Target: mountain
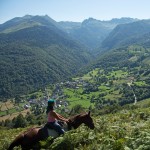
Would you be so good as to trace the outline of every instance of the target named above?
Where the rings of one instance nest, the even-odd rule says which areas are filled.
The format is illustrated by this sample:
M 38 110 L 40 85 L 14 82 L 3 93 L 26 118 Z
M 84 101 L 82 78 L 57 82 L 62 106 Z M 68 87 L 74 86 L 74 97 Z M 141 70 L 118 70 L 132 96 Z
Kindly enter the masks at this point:
M 67 79 L 67 78 L 76 73 L 79 68 L 84 65 L 88 63 L 92 58 L 90 53 L 86 50 L 84 46 L 73 40 L 64 32 L 57 27 L 56 22 L 47 16 L 27 16 L 19 18 L 15 18 L 1 25 L 0 26 L 0 80 L 0 85 L 1 87 L 0 92 L 1 98 L 13 97 L 21 94 L 25 94 L 40 88 L 44 88 L 45 85 Z
M 91 18 L 84 20 L 82 23 L 78 22 L 57 22 L 46 15 L 47 16 L 33 16 L 27 15 L 23 17 L 18 17 L 8 21 L 0 25 L 0 70 L 1 68 L 0 77 L 0 87 L 1 85 L 0 93 L 1 97 L 12 97 L 21 94 L 25 94 L 35 90 L 41 88 L 50 83 L 52 83 L 67 79 L 72 75 L 78 72 L 79 69 L 89 63 L 93 57 L 91 53 L 96 52 L 94 51 L 89 52 L 89 49 L 94 49 L 102 43 L 102 47 L 99 48 L 97 53 L 100 53 L 102 49 L 120 47 L 135 43 L 136 44 L 146 45 L 149 46 L 149 29 L 149 20 L 145 20 L 137 21 L 137 19 L 127 18 L 113 19 L 109 21 L 102 21 Z
M 51 27 L 53 26 L 57 26 L 57 22 L 52 19 L 48 16 L 47 15 L 43 16 L 36 16 L 26 15 L 23 17 L 17 17 L 12 19 L 8 21 L 3 24 L 0 25 L 0 33 L 4 33 L 15 32 L 15 31 L 31 27 L 38 26 L 47 26 Z
M 95 20 L 97 19 L 91 18 L 87 19 L 82 22 L 72 22 L 66 21 L 57 22 L 51 18 L 46 15 L 47 16 L 42 16 L 42 18 L 39 18 L 39 16 L 33 16 L 27 15 L 22 18 L 23 17 L 18 17 L 11 20 L 1 25 L 0 26 L 0 32 L 2 33 L 6 33 L 22 29 L 27 28 L 32 26 L 33 27 L 38 25 L 40 26 L 44 25 L 49 26 L 54 25 L 61 30 L 62 30 L 68 34 L 72 38 L 80 43 L 84 44 L 87 48 L 92 49 L 92 50 L 100 46 L 102 41 L 103 41 L 116 26 L 120 24 L 124 24 L 133 22 L 137 21 L 137 19 L 129 18 L 123 18 L 117 19 L 117 18 L 107 21 Z
M 88 47 L 88 48 L 93 49 L 94 49 L 100 46 L 101 43 L 108 35 L 117 25 L 122 24 L 130 23 L 136 21 L 137 21 L 137 19 L 127 18 L 114 19 L 107 21 L 105 21 L 97 20 L 93 18 L 90 18 L 85 20 L 81 23 L 71 22 L 58 22 L 58 23 L 62 28 L 65 31 L 71 36 L 75 39 L 79 41 Z
M 110 49 L 122 46 L 126 46 L 128 45 L 141 43 L 141 41 L 145 41 L 150 42 L 146 40 L 150 39 L 146 36 L 148 36 L 150 32 L 150 20 L 142 20 L 140 21 L 139 21 L 131 23 L 118 25 L 109 35 L 102 43 L 102 48 L 109 49 Z

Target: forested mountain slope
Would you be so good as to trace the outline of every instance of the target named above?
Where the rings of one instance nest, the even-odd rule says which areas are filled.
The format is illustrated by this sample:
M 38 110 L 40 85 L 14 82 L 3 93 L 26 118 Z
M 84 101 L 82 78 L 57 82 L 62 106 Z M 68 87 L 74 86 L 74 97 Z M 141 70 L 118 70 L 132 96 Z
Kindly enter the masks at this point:
M 109 35 L 102 43 L 102 48 L 106 49 L 110 49 L 115 48 L 121 46 L 125 46 L 133 44 L 137 44 L 141 43 L 141 41 L 149 42 L 149 38 L 147 36 L 149 35 L 150 31 L 150 20 L 143 20 L 139 21 L 127 24 L 118 25 Z
M 25 16 L 25 18 L 14 19 L 5 24 L 0 26 L 1 31 L 0 36 L 0 84 L 1 88 L 0 93 L 1 97 L 7 97 L 14 96 L 18 94 L 24 94 L 43 87 L 47 84 L 57 82 L 55 81 L 63 80 L 75 73 L 81 66 L 86 64 L 91 58 L 91 56 L 83 46 L 70 38 L 66 33 L 62 31 L 48 18 L 37 16 L 35 17 Z

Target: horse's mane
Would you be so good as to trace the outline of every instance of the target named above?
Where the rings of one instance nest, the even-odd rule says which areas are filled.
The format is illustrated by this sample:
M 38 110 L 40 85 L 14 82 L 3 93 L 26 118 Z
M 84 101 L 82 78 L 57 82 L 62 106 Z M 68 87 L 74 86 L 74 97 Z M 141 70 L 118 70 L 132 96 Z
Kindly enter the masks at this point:
M 78 118 L 81 116 L 84 116 L 88 114 L 86 113 L 80 113 L 82 114 L 78 114 L 70 117 L 69 120 L 73 122 Z
M 80 113 L 82 114 L 78 114 L 74 116 L 71 116 L 69 119 L 70 126 L 74 126 L 72 127 L 76 128 L 76 125 L 79 123 L 78 120 L 79 122 L 78 118 L 82 116 L 86 115 L 86 113 Z M 70 127 L 70 129 L 71 129 L 71 128 Z
M 68 119 L 70 120 L 68 121 L 74 122 L 80 115 L 81 114 L 76 114 L 78 115 L 72 116 Z

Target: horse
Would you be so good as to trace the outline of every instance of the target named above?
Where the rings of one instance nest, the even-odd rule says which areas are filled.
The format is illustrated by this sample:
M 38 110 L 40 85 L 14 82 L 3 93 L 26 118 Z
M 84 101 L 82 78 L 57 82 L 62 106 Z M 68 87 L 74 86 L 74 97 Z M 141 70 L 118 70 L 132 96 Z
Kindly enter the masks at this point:
M 49 128 L 45 125 L 44 127 L 37 127 L 31 128 L 24 132 L 19 134 L 13 141 L 10 145 L 8 149 L 9 150 L 14 150 L 12 149 L 16 146 L 21 146 L 22 150 L 28 150 L 32 148 L 33 149 L 34 149 L 34 145 L 38 143 L 38 142 L 46 139 L 50 136 L 54 138 L 58 137 L 59 136 L 57 132 L 51 129 L 47 129 Z M 94 129 L 94 125 L 93 120 L 90 115 L 90 111 L 87 113 L 81 114 L 75 115 L 77 116 L 70 117 L 66 127 L 65 131 L 68 131 L 72 129 L 77 129 L 82 123 L 89 127 L 90 129 Z

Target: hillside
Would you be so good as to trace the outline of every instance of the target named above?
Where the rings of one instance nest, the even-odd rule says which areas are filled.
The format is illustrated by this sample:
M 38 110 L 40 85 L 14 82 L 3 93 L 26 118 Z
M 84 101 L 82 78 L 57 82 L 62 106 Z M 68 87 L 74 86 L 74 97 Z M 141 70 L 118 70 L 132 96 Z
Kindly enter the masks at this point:
M 150 123 L 150 103 L 143 103 L 136 106 L 128 105 L 124 107 L 117 107 L 119 108 L 112 107 L 99 110 L 92 111 L 92 117 L 94 121 L 95 126 L 94 130 L 89 129 L 83 125 L 82 125 L 77 129 L 66 132 L 64 136 L 55 139 L 51 145 L 51 140 L 50 136 L 47 140 L 40 142 L 42 149 L 53 150 L 57 150 L 61 148 L 63 150 L 70 150 L 77 149 L 82 150 L 107 149 L 118 150 L 127 149 L 131 149 L 148 150 L 150 147 L 150 140 L 149 142 L 150 135 L 150 131 L 149 127 Z M 1 127 L 0 150 L 4 150 L 8 148 L 8 146 L 13 139 L 20 133 L 26 130 L 28 128 L 6 129 Z
M 90 98 L 89 98 L 95 105 L 95 107 L 99 109 L 106 105 L 113 105 L 117 103 L 118 104 L 123 105 L 129 103 L 134 103 L 134 102 L 143 100 L 147 98 L 150 98 L 149 90 L 150 84 L 150 61 L 149 63 L 150 57 L 150 48 L 145 48 L 145 45 L 141 46 L 136 45 L 132 45 L 132 46 L 125 47 L 121 47 L 117 49 L 111 50 L 106 53 L 102 55 L 89 66 L 81 70 L 82 72 L 83 73 L 80 72 L 79 76 L 84 75 L 82 79 L 85 79 L 91 83 L 91 88 L 87 87 L 85 90 Z
M 27 15 L 23 17 L 17 17 L 1 25 L 0 26 L 0 32 L 2 33 L 6 33 L 16 31 L 20 29 L 22 29 L 27 28 L 32 26 L 33 27 L 38 25 L 40 26 L 44 25 L 48 26 L 47 25 L 52 27 L 52 23 L 54 25 L 61 30 L 62 30 L 65 32 L 74 39 L 83 44 L 90 49 L 93 49 L 99 47 L 101 43 L 116 26 L 120 24 L 124 24 L 133 22 L 137 21 L 137 19 L 129 18 L 111 19 L 113 20 L 105 21 L 97 20 L 93 18 L 86 19 L 82 22 L 75 22 L 63 21 L 57 22 L 48 16 L 46 15 L 41 17 L 39 16 L 33 16 Z
M 11 105 L 14 105 L 10 108 L 2 109 L 0 114 L 1 120 L 5 120 L 11 117 L 12 118 L 18 111 L 15 105 L 20 106 L 19 111 L 23 113 L 23 110 L 25 110 L 27 105 L 29 106 L 32 114 L 37 115 L 41 114 L 41 117 L 46 115 L 43 113 L 47 104 L 47 98 L 48 94 L 51 98 L 57 99 L 57 104 L 60 112 L 65 114 L 67 112 L 71 114 L 72 113 L 83 111 L 83 109 L 95 109 L 100 110 L 105 107 L 120 105 L 122 106 L 128 104 L 135 104 L 138 102 L 143 101 L 150 98 L 149 87 L 150 89 L 150 61 L 150 48 L 146 48 L 138 45 L 132 45 L 134 46 L 124 47 L 109 51 L 108 53 L 103 55 L 87 68 L 82 68 L 82 72 L 73 78 L 66 81 L 61 81 L 56 84 L 50 84 L 46 88 L 24 96 L 17 98 L 11 100 Z M 5 125 L 13 127 L 13 123 L 10 125 L 6 121 Z M 7 105 L 4 102 L 3 106 Z M 37 122 L 36 120 L 32 119 L 33 120 Z
M 46 15 L 44 16 L 36 16 L 26 15 L 23 17 L 17 17 L 10 20 L 0 25 L 0 31 L 1 33 L 5 33 L 14 32 L 18 30 L 27 28 L 37 26 L 48 26 L 52 28 L 52 27 L 55 28 L 57 28 L 54 26 L 57 26 L 57 22 L 53 20 L 53 19 Z
M 1 98 L 13 97 L 17 95 L 26 94 L 30 92 L 35 91 L 40 88 L 43 88 L 50 83 L 58 82 L 66 79 L 76 73 L 77 73 L 80 68 L 88 63 L 93 58 L 86 48 L 81 43 L 84 43 L 89 48 L 88 44 L 92 46 L 91 42 L 93 39 L 93 45 L 96 46 L 96 40 L 98 44 L 100 42 L 98 38 L 103 35 L 107 32 L 113 30 L 107 38 L 103 42 L 103 46 L 105 50 L 108 46 L 110 51 L 110 49 L 116 47 L 122 47 L 111 53 L 108 53 L 104 56 L 97 58 L 96 62 L 91 64 L 91 66 L 105 66 L 111 67 L 116 66 L 126 66 L 134 64 L 138 65 L 137 62 L 129 61 L 133 54 L 128 54 L 127 49 L 123 51 L 122 46 L 127 45 L 137 44 L 145 47 L 149 47 L 149 20 L 138 21 L 135 19 L 129 18 L 113 19 L 109 21 L 101 21 L 91 18 L 85 20 L 81 23 L 71 22 L 57 22 L 47 16 L 31 16 L 27 15 L 27 16 L 15 18 L 1 25 L 0 26 L 0 56 L 1 60 L 0 67 L 1 71 L 0 75 L 1 79 L 0 84 L 2 88 L 1 88 L 0 92 Z M 145 61 L 148 62 L 148 58 L 145 51 L 144 56 L 139 58 L 146 57 Z M 101 53 L 102 48 L 98 49 L 98 53 Z M 77 38 L 81 42 L 77 42 Z M 85 32 L 81 29 L 86 29 Z M 75 33 L 77 35 L 75 39 Z M 125 34 L 121 36 L 124 32 Z M 83 42 L 84 39 L 86 43 Z
M 134 44 L 138 44 L 141 43 L 142 40 L 148 42 L 149 37 L 145 37 L 145 35 L 150 33 L 150 20 L 142 20 L 140 21 L 139 21 L 131 23 L 119 25 L 116 27 L 102 43 L 102 48 L 106 49 L 110 49 L 122 46 L 126 46 Z
M 19 94 L 25 94 L 40 88 L 44 88 L 44 86 L 50 83 L 53 83 L 57 81 L 64 80 L 77 72 L 78 69 L 83 65 L 87 64 L 91 59 L 91 55 L 82 45 L 77 42 L 73 40 L 64 32 L 57 27 L 50 18 L 37 16 L 36 17 L 26 16 L 23 18 L 16 18 L 0 26 L 0 71 L 0 86 L 2 87 L 0 91 L 1 98 L 13 97 Z
M 1 25 L 0 26 L 0 67 L 1 71 L 0 76 L 0 86 L 2 87 L 0 91 L 1 98 L 6 98 L 13 97 L 35 91 L 41 88 L 45 88 L 46 85 L 58 82 L 63 81 L 75 74 L 80 70 L 83 72 L 88 72 L 88 68 L 84 69 L 79 69 L 82 67 L 88 64 L 93 57 L 81 43 L 86 44 L 86 48 L 92 39 L 96 43 L 96 38 L 106 33 L 106 30 L 113 30 L 107 38 L 103 42 L 104 49 L 109 48 L 110 53 L 106 50 L 107 53 L 99 57 L 92 63 L 90 68 L 100 68 L 105 70 L 124 67 L 131 68 L 132 71 L 137 67 L 144 69 L 149 62 L 149 34 L 150 36 L 149 20 L 144 20 L 138 21 L 135 19 L 129 18 L 113 19 L 109 21 L 101 21 L 91 18 L 85 20 L 81 23 L 69 22 L 57 22 L 47 16 L 31 16 L 27 15 L 27 16 L 15 18 Z M 89 32 L 83 32 L 87 34 L 85 39 L 80 28 L 88 29 Z M 80 43 L 75 40 L 75 36 L 70 34 L 74 33 L 76 34 Z M 141 45 L 141 47 L 134 47 L 134 44 Z M 111 49 L 116 47 L 121 47 L 112 51 Z M 75 30 L 80 30 L 77 35 Z M 130 47 L 127 45 L 131 45 L 131 52 L 129 51 Z M 101 47 L 98 53 L 100 53 L 103 47 Z M 88 44 L 84 43 L 83 40 L 84 39 Z M 89 38 L 89 42 L 86 38 Z

